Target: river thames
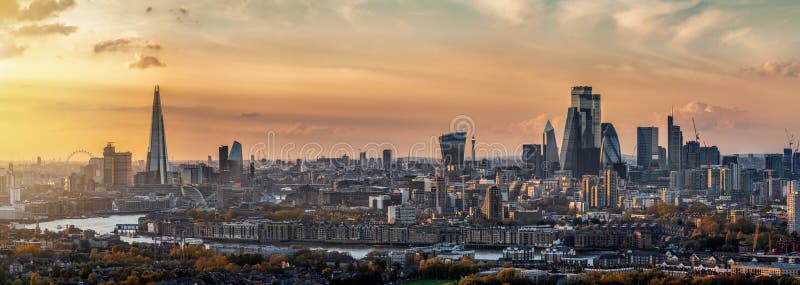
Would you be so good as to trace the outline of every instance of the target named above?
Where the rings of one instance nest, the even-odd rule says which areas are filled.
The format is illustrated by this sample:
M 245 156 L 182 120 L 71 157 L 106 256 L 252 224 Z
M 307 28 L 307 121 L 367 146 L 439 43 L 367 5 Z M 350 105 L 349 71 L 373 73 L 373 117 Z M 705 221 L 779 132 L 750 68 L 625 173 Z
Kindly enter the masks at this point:
M 81 219 L 62 219 L 39 223 L 39 227 L 42 231 L 46 230 L 53 231 L 59 231 L 69 226 L 73 226 L 82 229 L 90 229 L 99 234 L 107 234 L 112 233 L 117 224 L 138 224 L 138 219 L 145 214 L 133 214 L 131 215 L 114 215 L 103 217 L 97 217 Z M 315 245 L 309 246 L 313 249 L 322 249 L 332 251 L 346 252 L 356 259 L 364 258 L 372 249 L 384 249 L 388 250 L 395 249 L 403 249 L 407 247 L 377 246 L 356 246 L 322 245 Z M 501 251 L 497 250 L 475 250 L 475 258 L 482 260 L 498 260 L 502 255 Z M 121 240 L 129 242 L 152 242 L 152 239 L 144 237 L 136 237 L 122 236 Z M 35 229 L 37 225 L 35 223 L 23 225 L 29 229 Z M 241 244 L 232 242 L 223 244 L 231 245 L 254 246 L 251 244 Z

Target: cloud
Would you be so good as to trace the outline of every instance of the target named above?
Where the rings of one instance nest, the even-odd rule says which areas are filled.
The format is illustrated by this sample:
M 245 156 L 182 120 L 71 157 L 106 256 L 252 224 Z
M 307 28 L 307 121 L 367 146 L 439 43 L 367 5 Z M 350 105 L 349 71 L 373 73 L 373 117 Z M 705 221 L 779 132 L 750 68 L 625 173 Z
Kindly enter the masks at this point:
M 725 44 L 734 42 L 739 41 L 751 34 L 752 28 L 748 27 L 743 27 L 745 28 L 741 28 L 733 30 L 728 32 L 720 38 L 720 42 Z
M 248 113 L 244 113 L 240 114 L 240 117 L 243 118 L 256 118 L 261 116 L 261 114 L 257 112 L 250 112 Z
M 629 4 L 627 8 L 613 14 L 613 18 L 619 27 L 642 34 L 647 33 L 661 26 L 664 20 L 678 12 L 691 8 L 697 5 L 699 1 L 681 2 L 643 1 L 621 1 Z
M 309 135 L 325 131 L 330 131 L 329 128 L 317 125 L 311 126 L 305 123 L 298 122 L 292 125 L 277 129 L 276 132 L 280 134 L 288 135 L 301 136 Z
M 15 18 L 19 9 L 19 8 L 18 4 L 16 0 L 0 0 L 0 23 L 2 23 L 4 19 L 8 19 Z
M 155 42 L 151 41 L 145 41 L 141 39 L 137 38 L 118 38 L 118 39 L 102 41 L 95 44 L 94 47 L 94 53 L 113 52 L 125 52 L 133 50 L 161 50 L 161 45 Z
M 546 113 L 542 113 L 535 117 L 511 124 L 507 125 L 505 130 L 505 134 L 510 134 L 519 137 L 524 138 L 537 137 L 541 135 L 546 125 L 547 121 L 550 121 L 554 128 L 559 132 L 564 130 L 559 130 L 560 122 L 564 120 L 564 118 L 557 115 Z
M 15 57 L 21 55 L 25 51 L 26 47 L 22 45 L 18 45 L 9 39 L 0 38 L 0 60 L 3 59 Z
M 779 77 L 796 78 L 800 77 L 800 61 L 796 60 L 788 60 L 786 61 L 769 61 L 762 64 L 759 67 L 746 69 L 745 71 L 763 76 L 774 77 Z
M 719 29 L 723 23 L 728 22 L 731 16 L 719 10 L 711 9 L 702 12 L 689 18 L 680 25 L 676 27 L 676 31 L 672 40 L 674 43 L 681 44 L 685 44 L 693 41 L 708 33 Z
M 78 28 L 74 26 L 70 26 L 59 23 L 53 24 L 47 24 L 41 25 L 35 24 L 23 26 L 14 31 L 13 34 L 23 36 L 40 36 L 44 35 L 57 34 L 68 35 L 75 32 Z
M 33 0 L 28 7 L 20 10 L 18 16 L 19 20 L 33 21 L 37 21 L 57 16 L 60 13 L 72 7 L 77 3 L 73 0 Z
M 472 0 L 472 6 L 478 11 L 494 17 L 507 24 L 514 25 L 518 25 L 533 17 L 538 12 L 542 9 L 543 3 L 538 0 Z
M 737 108 L 711 105 L 703 102 L 695 101 L 691 101 L 677 109 L 677 116 L 685 118 L 695 118 L 698 130 L 711 130 L 726 129 L 743 128 L 751 125 L 750 121 L 754 121 L 747 117 L 747 112 Z
M 149 56 L 136 54 L 134 61 L 129 63 L 129 69 L 145 69 L 153 67 L 162 67 L 167 66 L 157 58 L 153 56 Z

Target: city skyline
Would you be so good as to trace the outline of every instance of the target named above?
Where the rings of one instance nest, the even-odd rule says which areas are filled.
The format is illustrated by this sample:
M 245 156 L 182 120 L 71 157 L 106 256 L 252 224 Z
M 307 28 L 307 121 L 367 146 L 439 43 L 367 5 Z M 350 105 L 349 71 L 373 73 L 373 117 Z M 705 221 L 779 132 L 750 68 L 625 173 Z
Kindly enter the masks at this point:
M 561 144 L 570 86 L 591 85 L 603 98 L 603 121 L 614 124 L 623 154 L 634 155 L 637 126 L 657 126 L 662 132 L 659 145 L 667 147 L 666 118 L 674 106 L 675 121 L 687 138 L 692 136 L 691 117 L 697 118 L 697 128 L 707 145 L 718 145 L 722 153 L 778 153 L 786 144 L 784 129 L 797 133 L 791 105 L 798 72 L 796 36 L 778 32 L 798 27 L 792 16 L 798 8 L 789 1 L 765 5 L 744 2 L 694 1 L 634 3 L 614 0 L 592 9 L 591 2 L 483 1 L 404 2 L 300 3 L 271 2 L 253 3 L 98 3 L 83 1 L 55 1 L 64 5 L 43 7 L 3 0 L 0 43 L 1 127 L 16 138 L 0 142 L 1 160 L 62 159 L 76 149 L 93 149 L 96 156 L 108 140 L 131 152 L 136 160 L 145 159 L 151 86 L 161 84 L 171 160 L 202 160 L 220 145 L 237 139 L 247 148 L 265 140 L 268 130 L 276 133 L 277 144 L 316 142 L 326 146 L 341 142 L 359 146 L 373 142 L 390 143 L 399 148 L 396 157 L 403 157 L 414 144 L 450 131 L 450 120 L 464 114 L 475 120 L 477 142 L 497 142 L 514 149 L 524 144 L 541 143 L 541 133 L 549 119 Z M 79 65 L 84 73 L 71 72 Z

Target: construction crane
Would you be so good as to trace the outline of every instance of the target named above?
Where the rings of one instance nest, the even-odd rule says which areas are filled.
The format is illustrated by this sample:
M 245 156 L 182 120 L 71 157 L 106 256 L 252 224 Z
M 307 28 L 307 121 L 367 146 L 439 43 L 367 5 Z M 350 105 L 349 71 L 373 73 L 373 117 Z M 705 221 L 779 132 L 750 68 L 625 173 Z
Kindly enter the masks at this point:
M 785 132 L 789 148 L 790 149 L 794 151 L 796 149 L 792 147 L 796 144 L 795 137 L 792 133 L 791 135 L 786 127 L 785 129 Z
M 698 132 L 697 131 L 695 122 L 695 118 L 693 116 L 692 118 L 693 129 L 694 131 L 695 137 L 695 141 L 700 142 L 700 137 Z

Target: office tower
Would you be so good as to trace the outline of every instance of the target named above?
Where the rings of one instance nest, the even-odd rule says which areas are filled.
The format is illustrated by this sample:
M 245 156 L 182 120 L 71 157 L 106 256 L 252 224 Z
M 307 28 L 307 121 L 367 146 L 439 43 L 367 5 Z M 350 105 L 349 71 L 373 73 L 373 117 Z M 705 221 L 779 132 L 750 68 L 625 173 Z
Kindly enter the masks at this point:
M 671 114 L 668 118 L 668 128 L 667 126 L 668 144 L 667 148 L 668 164 L 669 170 L 673 171 L 677 171 L 683 169 L 682 164 L 682 152 L 683 138 L 682 131 L 680 126 L 674 124 L 674 119 Z
M 708 194 L 714 196 L 727 195 L 731 195 L 731 183 L 732 185 L 731 169 L 727 167 L 717 165 L 713 165 L 707 169 L 707 184 Z
M 463 169 L 465 145 L 466 143 L 466 132 L 454 132 L 445 134 L 439 137 L 439 141 L 442 155 L 442 165 L 447 172 L 461 171 Z
M 201 164 L 185 164 L 180 166 L 181 170 L 181 181 L 182 185 L 195 185 L 206 184 L 208 180 L 207 174 L 211 172 L 207 170 L 208 166 Z
M 791 234 L 792 232 L 796 232 L 800 230 L 800 190 L 798 186 L 798 181 L 794 180 L 788 184 L 787 191 L 787 233 Z
M 649 169 L 653 160 L 658 158 L 659 149 L 658 142 L 658 127 L 637 127 L 637 164 L 640 169 Z
M 699 155 L 700 149 L 700 143 L 696 141 L 687 141 L 683 149 L 683 167 L 686 169 L 695 169 L 699 168 L 700 164 L 700 159 Z
M 616 164 L 622 163 L 622 159 L 619 141 L 616 131 L 614 127 L 611 123 L 602 123 L 601 127 L 602 131 L 601 158 L 602 167 L 607 168 L 611 167 Z
M 42 158 L 39 156 L 38 155 L 36 162 L 37 166 L 42 166 Z
M 146 167 L 145 179 L 147 184 L 167 184 L 169 180 L 168 175 L 169 169 L 167 149 L 164 126 L 163 113 L 160 96 L 159 86 L 156 84 L 154 91 L 154 98 L 152 112 L 150 135 Z
M 754 190 L 755 177 L 756 173 L 755 169 L 750 168 L 746 168 L 741 171 L 740 180 L 740 188 L 741 192 L 747 195 L 752 194 Z
M 601 94 L 592 94 L 592 86 L 573 86 L 571 92 L 571 107 L 578 109 L 582 117 L 582 124 L 581 129 L 584 133 L 589 135 L 583 139 L 591 142 L 590 144 L 583 147 L 588 148 L 601 148 L 600 144 L 601 140 Z
M 548 176 L 553 171 L 558 169 L 560 165 L 559 152 L 556 140 L 555 131 L 550 121 L 548 120 L 544 129 L 542 141 L 543 145 L 543 154 L 545 167 L 545 171 Z
M 794 152 L 792 162 L 793 160 L 793 174 L 797 176 L 800 176 L 800 152 Z
M 229 207 L 233 206 L 233 188 L 229 185 L 219 185 L 216 191 L 216 202 L 215 206 L 218 213 L 227 211 Z
M 115 147 L 110 141 L 104 149 L 103 156 L 103 184 L 109 188 L 118 188 L 132 186 L 133 182 L 132 169 L 132 154 L 129 152 L 116 152 Z
M 793 152 L 791 148 L 785 148 L 783 151 L 783 155 L 782 159 L 783 169 L 782 177 L 788 179 L 792 177 L 793 175 L 793 170 L 792 172 L 793 165 L 792 160 Z
M 218 147 L 218 161 L 220 173 L 221 173 L 228 170 L 228 164 L 229 166 L 228 159 L 229 147 L 226 145 L 222 145 Z
M 737 155 L 724 155 L 726 156 L 722 156 L 721 165 L 730 167 L 731 165 L 740 163 L 738 161 L 739 156 Z
M 730 182 L 729 188 L 731 189 L 732 194 L 738 195 L 742 193 L 742 180 L 741 182 L 742 174 L 742 169 L 740 165 L 734 163 L 727 166 L 730 170 L 730 175 L 728 179 Z
M 489 186 L 486 191 L 483 205 L 481 210 L 487 219 L 491 221 L 498 221 L 502 220 L 503 216 L 503 212 L 502 195 L 500 188 L 496 186 Z
M 572 107 L 568 109 L 567 116 L 560 157 L 560 166 L 561 170 L 569 170 L 573 172 L 573 175 L 576 175 L 578 155 L 581 139 L 581 126 L 580 115 L 577 108 Z
M 392 167 L 392 150 L 390 149 L 384 149 L 383 152 L 383 167 L 385 171 L 391 171 Z
M 772 170 L 777 177 L 786 178 L 783 177 L 784 173 L 783 169 L 784 165 L 783 160 L 783 154 L 764 154 L 765 164 L 765 169 Z
M 533 176 L 538 177 L 542 177 L 542 168 L 543 160 L 541 152 L 542 147 L 538 144 L 524 144 L 523 146 L 522 161 L 525 169 L 531 172 Z
M 667 149 L 661 146 L 658 146 L 658 161 L 659 169 L 667 169 L 668 165 L 667 156 Z
M 606 197 L 604 206 L 612 208 L 619 208 L 622 204 L 622 200 L 619 194 L 619 177 L 618 172 L 613 169 L 605 169 L 603 175 L 603 179 L 604 189 Z
M 700 147 L 699 152 L 699 165 L 720 165 L 720 152 L 717 146 L 709 146 L 711 147 L 703 146 L 705 147 Z
M 582 178 L 582 201 L 589 207 L 597 209 L 601 207 L 604 203 L 605 198 L 599 188 L 600 182 L 599 176 L 593 175 L 584 175 Z
M 13 179 L 12 173 L 11 169 L 7 170 L 3 169 L 0 169 L 0 197 L 5 198 L 10 197 L 10 191 L 13 187 L 11 180 Z M 0 200 L 0 206 L 4 205 L 6 200 Z
M 586 174 L 598 175 L 600 167 L 600 153 L 602 136 L 601 127 L 601 119 L 600 94 L 592 94 L 592 87 L 588 86 L 574 86 L 571 92 L 571 105 L 568 111 L 560 158 L 561 160 L 561 169 L 571 171 L 574 177 L 579 177 Z
M 360 152 L 359 155 L 359 167 L 363 169 L 366 169 L 368 165 L 368 161 L 366 152 Z
M 9 190 L 10 204 L 13 205 L 11 206 L 16 205 L 22 201 L 21 198 L 21 189 L 19 188 L 10 188 Z
M 233 141 L 230 150 L 227 160 L 228 160 L 228 170 L 230 174 L 230 179 L 235 182 L 241 182 L 242 178 L 242 174 L 244 166 L 243 160 L 242 145 L 237 141 Z
M 682 178 L 681 171 L 670 171 L 669 189 L 672 190 L 679 190 L 682 188 L 683 182 L 681 178 Z

